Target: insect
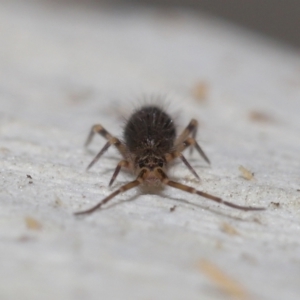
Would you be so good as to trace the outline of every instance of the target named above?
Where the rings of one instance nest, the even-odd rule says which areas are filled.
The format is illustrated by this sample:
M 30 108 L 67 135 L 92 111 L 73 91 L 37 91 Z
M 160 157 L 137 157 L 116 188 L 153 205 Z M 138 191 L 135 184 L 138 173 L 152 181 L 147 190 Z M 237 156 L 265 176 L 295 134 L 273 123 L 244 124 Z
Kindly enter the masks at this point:
M 173 119 L 162 109 L 158 106 L 152 105 L 142 107 L 134 112 L 126 123 L 124 130 L 124 140 L 122 141 L 112 135 L 99 124 L 93 126 L 87 139 L 85 146 L 89 145 L 95 134 L 99 134 L 108 140 L 101 150 L 90 163 L 86 169 L 90 169 L 111 146 L 115 146 L 123 158 L 117 165 L 109 183 L 110 187 L 117 177 L 122 168 L 127 168 L 135 173 L 136 179 L 127 183 L 113 192 L 96 205 L 87 210 L 76 212 L 75 215 L 87 214 L 91 213 L 100 208 L 109 201 L 119 194 L 136 187 L 142 184 L 152 186 L 166 185 L 190 193 L 195 194 L 236 209 L 247 211 L 256 211 L 266 209 L 260 207 L 242 206 L 232 203 L 179 182 L 173 181 L 167 176 L 167 170 L 170 163 L 179 157 L 182 161 L 198 180 L 199 176 L 184 156 L 183 151 L 190 147 L 195 148 L 206 162 L 210 163 L 209 159 L 195 139 L 197 131 L 198 122 L 193 118 L 180 135 L 176 136 L 176 128 Z

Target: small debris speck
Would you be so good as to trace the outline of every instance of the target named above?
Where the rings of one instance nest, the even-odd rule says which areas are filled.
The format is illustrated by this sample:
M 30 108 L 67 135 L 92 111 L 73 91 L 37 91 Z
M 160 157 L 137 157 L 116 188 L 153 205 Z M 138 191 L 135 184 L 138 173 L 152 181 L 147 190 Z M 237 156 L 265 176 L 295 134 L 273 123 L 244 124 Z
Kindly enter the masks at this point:
M 231 225 L 225 222 L 223 224 L 222 222 L 221 229 L 224 233 L 226 233 L 230 235 L 239 235 L 239 232 Z
M 249 119 L 254 122 L 261 123 L 269 123 L 274 122 L 274 119 L 269 115 L 263 112 L 254 110 L 249 113 Z
M 195 100 L 199 101 L 197 102 L 202 102 L 206 101 L 208 97 L 209 89 L 208 84 L 206 82 L 200 81 L 193 87 L 192 94 Z
M 32 217 L 28 216 L 26 217 L 25 218 L 25 222 L 28 229 L 35 230 L 40 230 L 42 228 L 42 224 L 39 221 Z
M 60 207 L 64 204 L 63 203 L 60 198 L 56 197 L 54 204 L 56 207 Z
M 177 206 L 175 204 L 174 206 L 170 208 L 170 212 L 174 212 Z
M 243 178 L 247 180 L 249 180 L 253 179 L 254 175 L 254 173 L 253 173 L 244 167 L 243 166 L 239 166 L 239 171 L 240 171 Z

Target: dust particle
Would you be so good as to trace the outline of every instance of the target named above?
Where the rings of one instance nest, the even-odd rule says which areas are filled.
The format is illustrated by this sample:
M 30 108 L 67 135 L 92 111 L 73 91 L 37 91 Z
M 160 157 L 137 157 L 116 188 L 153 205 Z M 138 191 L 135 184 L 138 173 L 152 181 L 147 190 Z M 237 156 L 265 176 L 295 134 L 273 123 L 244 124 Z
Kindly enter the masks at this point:
M 196 101 L 197 100 L 199 102 L 205 102 L 208 98 L 209 91 L 209 87 L 207 83 L 202 81 L 201 81 L 197 83 L 196 83 L 192 90 L 192 95 Z
M 54 200 L 54 204 L 56 207 L 60 207 L 64 204 L 63 203 L 59 197 L 56 197 L 55 202 Z
M 25 222 L 28 229 L 35 230 L 40 230 L 42 228 L 42 224 L 39 221 L 32 217 L 28 216 L 26 217 L 25 218 Z
M 229 224 L 225 222 L 223 224 L 222 222 L 221 229 L 224 233 L 230 234 L 228 235 L 239 235 L 239 233 L 234 227 Z
M 174 212 L 177 206 L 175 204 L 174 206 L 170 208 L 170 212 Z
M 245 179 L 248 180 L 252 180 L 254 177 L 254 173 L 253 173 L 241 165 L 240 167 L 239 165 L 239 171 L 241 172 L 241 176 Z
M 263 112 L 254 110 L 250 112 L 249 113 L 249 117 L 250 121 L 256 122 L 259 123 L 270 123 L 274 122 L 274 119 L 269 115 Z

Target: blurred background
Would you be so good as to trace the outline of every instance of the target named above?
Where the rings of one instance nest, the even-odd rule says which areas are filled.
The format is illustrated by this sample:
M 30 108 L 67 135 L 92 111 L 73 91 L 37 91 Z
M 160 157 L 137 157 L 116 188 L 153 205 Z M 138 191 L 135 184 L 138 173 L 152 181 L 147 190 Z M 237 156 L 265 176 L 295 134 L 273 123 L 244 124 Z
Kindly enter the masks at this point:
M 255 0 L 250 1 L 230 0 L 225 1 L 221 0 L 115 0 L 111 1 L 107 0 L 91 0 L 87 1 L 77 0 L 64 0 L 67 2 L 75 2 L 83 4 L 92 3 L 100 3 L 126 5 L 124 4 L 145 5 L 155 5 L 167 8 L 174 7 L 181 7 L 188 8 L 211 14 L 237 24 L 238 25 L 282 41 L 296 47 L 300 47 L 300 37 L 299 33 L 300 23 L 300 1 L 294 0 L 280 1 L 282 0 L 267 0 L 263 1 Z

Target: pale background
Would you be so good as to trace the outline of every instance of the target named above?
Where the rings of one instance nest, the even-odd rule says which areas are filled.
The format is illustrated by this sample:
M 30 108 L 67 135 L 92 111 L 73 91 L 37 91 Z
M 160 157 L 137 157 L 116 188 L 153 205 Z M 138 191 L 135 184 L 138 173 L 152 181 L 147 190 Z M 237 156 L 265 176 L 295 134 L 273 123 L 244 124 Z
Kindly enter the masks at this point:
M 60 5 L 56 2 L 38 1 L 0 1 L 0 153 L 1 157 L 0 212 L 0 299 L 286 299 L 300 299 L 300 136 L 300 58 L 299 53 L 289 47 L 195 11 L 179 9 L 158 9 L 142 7 L 101 7 L 93 5 Z M 120 156 L 112 149 L 87 173 L 85 168 L 106 141 L 98 136 L 87 152 L 82 146 L 92 124 L 99 123 L 121 138 L 123 119 L 146 98 L 162 96 L 182 129 L 193 117 L 200 121 L 198 140 L 213 163 L 208 167 L 195 152 L 189 160 L 202 179 L 200 184 L 180 162 L 169 173 L 176 180 L 242 205 L 266 206 L 265 212 L 243 212 L 219 205 L 197 196 L 167 188 L 158 194 L 146 194 L 139 190 L 133 190 L 117 197 L 104 209 L 86 217 L 76 218 L 72 212 L 89 207 L 132 178 L 130 174 L 122 172 L 112 188 L 106 187 Z M 240 292 L 235 292 L 235 287 L 222 289 L 225 280 L 213 281 L 203 267 L 203 262 L 215 266 Z M 252 180 L 241 178 L 240 164 L 255 174 Z

